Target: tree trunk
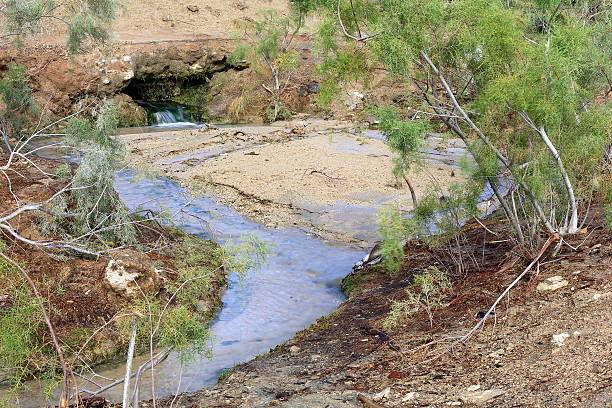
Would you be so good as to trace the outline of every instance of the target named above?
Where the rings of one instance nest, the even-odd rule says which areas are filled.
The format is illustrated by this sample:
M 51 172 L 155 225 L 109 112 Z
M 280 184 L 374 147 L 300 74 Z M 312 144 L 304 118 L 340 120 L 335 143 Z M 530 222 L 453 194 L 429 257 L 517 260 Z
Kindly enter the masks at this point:
M 408 177 L 404 174 L 403 177 L 407 185 L 411 195 L 413 206 L 413 208 L 416 208 L 418 204 L 417 201 L 417 197 L 414 189 Z
M 471 119 L 463 109 L 456 99 L 454 94 L 443 75 L 425 52 L 421 50 L 421 55 L 441 82 L 452 103 L 453 107 L 459 112 L 462 118 L 476 134 L 494 153 L 500 162 L 510 171 L 512 170 L 509 160 L 497 149 L 489 139 Z M 518 183 L 525 192 L 537 214 L 549 233 L 553 234 L 557 232 L 549 221 L 548 221 L 540 204 L 527 184 L 521 180 L 517 180 Z

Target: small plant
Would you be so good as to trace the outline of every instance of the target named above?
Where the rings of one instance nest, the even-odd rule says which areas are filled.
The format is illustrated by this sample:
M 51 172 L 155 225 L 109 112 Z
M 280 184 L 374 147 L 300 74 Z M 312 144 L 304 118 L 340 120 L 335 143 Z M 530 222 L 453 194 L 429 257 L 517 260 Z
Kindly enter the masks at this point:
M 264 121 L 267 123 L 271 123 L 280 120 L 287 120 L 291 118 L 292 114 L 290 110 L 286 107 L 284 103 L 280 102 L 275 102 L 265 110 L 264 117 Z
M 393 330 L 401 319 L 414 314 L 422 310 L 426 310 L 429 320 L 430 326 L 433 327 L 433 313 L 434 309 L 441 306 L 443 301 L 446 297 L 452 285 L 446 274 L 435 267 L 430 267 L 414 277 L 414 282 L 406 290 L 407 299 L 400 301 L 393 301 L 390 312 L 382 324 L 385 330 Z
M 233 121 L 239 121 L 244 115 L 246 111 L 249 104 L 249 97 L 244 93 L 243 93 L 232 100 L 228 107 L 228 112 L 229 118 Z

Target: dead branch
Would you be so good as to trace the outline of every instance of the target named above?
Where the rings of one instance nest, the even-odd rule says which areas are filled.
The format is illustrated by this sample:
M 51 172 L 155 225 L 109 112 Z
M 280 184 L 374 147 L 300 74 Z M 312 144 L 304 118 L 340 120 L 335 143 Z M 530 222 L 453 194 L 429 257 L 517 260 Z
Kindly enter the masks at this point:
M 442 352 L 431 358 L 424 361 L 418 364 L 425 364 L 438 359 L 458 346 L 467 342 L 477 330 L 481 328 L 485 322 L 488 316 L 492 315 L 497 306 L 502 300 L 521 280 L 541 258 L 552 243 L 561 237 L 557 234 L 555 234 L 550 236 L 546 242 L 543 245 L 538 253 L 528 266 L 515 279 L 499 296 L 478 323 L 464 335 L 455 341 Z
M 358 394 L 358 396 L 357 397 L 360 402 L 362 402 L 365 407 L 370 408 L 384 408 L 384 407 L 376 403 L 362 394 Z

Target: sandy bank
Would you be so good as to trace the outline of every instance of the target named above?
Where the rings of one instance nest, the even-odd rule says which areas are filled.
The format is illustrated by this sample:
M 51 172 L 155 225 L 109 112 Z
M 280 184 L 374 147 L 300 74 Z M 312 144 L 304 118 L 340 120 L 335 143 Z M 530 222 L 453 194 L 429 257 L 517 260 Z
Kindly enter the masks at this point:
M 198 129 L 158 132 L 146 132 L 121 136 L 128 144 L 133 164 L 147 170 L 159 171 L 188 185 L 210 191 L 221 201 L 269 226 L 296 226 L 311 229 L 323 237 L 348 242 L 370 242 L 379 238 L 377 231 L 377 213 L 385 206 L 393 206 L 408 212 L 413 206 L 406 186 L 392 175 L 393 155 L 382 140 L 372 137 L 344 122 L 310 119 L 277 124 L 273 126 L 235 126 L 216 129 Z M 455 166 L 462 154 L 458 141 L 431 138 L 422 168 L 411 175 L 418 196 L 424 194 L 431 185 L 447 186 L 460 178 L 460 170 Z

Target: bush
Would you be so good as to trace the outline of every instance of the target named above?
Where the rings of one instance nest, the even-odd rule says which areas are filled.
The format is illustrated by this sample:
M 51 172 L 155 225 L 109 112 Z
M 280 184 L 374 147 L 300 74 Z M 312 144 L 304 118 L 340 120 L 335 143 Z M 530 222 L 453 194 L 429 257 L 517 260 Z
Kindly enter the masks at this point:
M 424 310 L 426 311 L 429 319 L 430 326 L 433 327 L 433 313 L 434 309 L 443 305 L 443 301 L 447 296 L 452 286 L 446 274 L 435 267 L 430 267 L 421 273 L 414 276 L 414 281 L 406 290 L 406 300 L 392 302 L 390 313 L 385 319 L 383 323 L 385 330 L 393 330 L 401 319 Z

